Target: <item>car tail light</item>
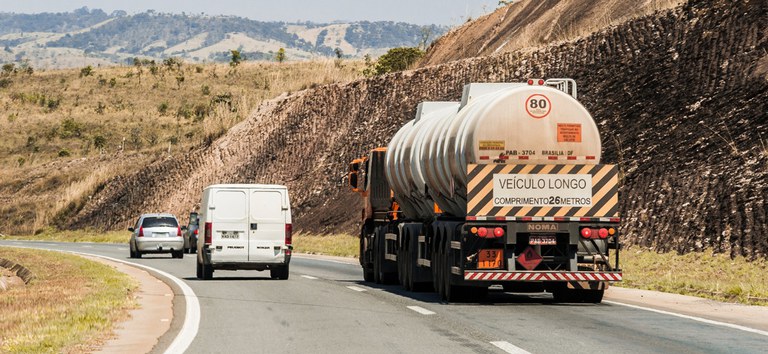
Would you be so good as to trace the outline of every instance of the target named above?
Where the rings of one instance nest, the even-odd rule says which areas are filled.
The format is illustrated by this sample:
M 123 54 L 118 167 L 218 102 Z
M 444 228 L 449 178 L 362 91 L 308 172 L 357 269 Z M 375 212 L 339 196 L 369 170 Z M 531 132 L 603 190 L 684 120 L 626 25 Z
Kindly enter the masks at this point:
M 138 237 L 142 237 L 144 236 L 143 227 L 140 227 L 139 230 Z
M 484 227 L 479 227 L 477 231 L 478 236 L 483 238 L 487 237 L 488 233 L 488 230 Z
M 196 229 L 194 231 L 195 236 L 196 234 L 197 236 L 199 232 L 198 231 L 200 230 Z
M 580 232 L 582 237 L 588 239 L 592 238 L 592 230 L 589 228 L 582 228 Z
M 204 243 L 208 245 L 210 245 L 212 242 L 212 223 L 210 222 L 206 222 L 205 225 Z
M 285 224 L 285 244 L 287 245 L 291 245 L 292 243 L 292 224 Z
M 498 238 L 504 236 L 504 229 L 500 227 L 496 227 L 493 232 L 494 236 Z
M 607 238 L 609 233 L 607 229 L 605 228 L 601 228 L 600 230 L 599 228 L 598 234 L 601 239 L 603 239 Z
M 182 234 L 180 226 L 177 226 L 177 237 L 182 237 Z

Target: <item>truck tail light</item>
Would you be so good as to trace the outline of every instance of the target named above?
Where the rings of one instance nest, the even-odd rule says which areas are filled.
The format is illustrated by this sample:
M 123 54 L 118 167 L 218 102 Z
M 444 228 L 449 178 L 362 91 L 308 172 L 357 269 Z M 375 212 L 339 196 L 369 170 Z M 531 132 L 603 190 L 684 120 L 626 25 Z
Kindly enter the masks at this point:
M 488 233 L 488 232 L 487 228 L 483 227 L 481 227 L 477 229 L 477 235 L 482 238 L 483 238 L 487 237 Z
M 580 232 L 581 236 L 586 239 L 588 239 L 592 238 L 592 229 L 588 228 L 582 228 Z
M 138 237 L 142 237 L 144 236 L 143 227 L 140 227 L 139 230 Z
M 493 232 L 494 236 L 498 238 L 504 236 L 504 229 L 500 227 L 496 227 Z
M 180 226 L 177 226 L 177 237 L 182 237 L 182 234 Z
M 207 222 L 205 223 L 204 242 L 206 245 L 210 245 L 212 242 L 212 224 L 211 222 Z
M 598 234 L 601 239 L 604 239 L 608 237 L 609 231 L 605 228 L 601 228 L 600 230 L 599 228 Z

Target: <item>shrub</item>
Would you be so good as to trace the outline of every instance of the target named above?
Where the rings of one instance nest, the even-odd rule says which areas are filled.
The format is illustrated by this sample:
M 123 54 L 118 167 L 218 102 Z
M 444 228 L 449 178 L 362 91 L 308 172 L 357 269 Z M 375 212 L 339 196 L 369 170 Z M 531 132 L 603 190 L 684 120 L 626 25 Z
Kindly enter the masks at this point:
M 10 86 L 14 82 L 9 78 L 3 78 L 1 79 L 0 80 L 0 88 L 6 88 Z
M 412 47 L 402 47 L 398 48 L 392 48 L 385 54 L 380 57 L 376 65 L 376 74 L 380 75 L 392 72 L 402 71 L 407 69 L 422 57 L 425 53 L 418 48 Z
M 63 149 L 59 151 L 58 154 L 59 157 L 69 157 L 71 155 L 69 151 L 65 149 Z
M 92 75 L 94 70 L 92 66 L 88 65 L 80 70 L 80 77 L 85 77 L 90 76 Z
M 110 88 L 114 88 L 115 87 L 117 82 L 116 81 L 116 77 L 115 79 L 114 77 L 109 80 L 109 84 Z
M 203 95 L 209 95 L 210 93 L 210 89 L 208 85 L 203 85 L 201 90 Z
M 160 115 L 164 115 L 166 114 L 169 107 L 169 104 L 166 102 L 162 102 L 158 107 L 158 111 Z
M 97 149 L 102 149 L 105 147 L 106 143 L 106 139 L 104 136 L 100 135 L 96 135 L 95 137 L 94 135 L 93 141 L 94 147 Z

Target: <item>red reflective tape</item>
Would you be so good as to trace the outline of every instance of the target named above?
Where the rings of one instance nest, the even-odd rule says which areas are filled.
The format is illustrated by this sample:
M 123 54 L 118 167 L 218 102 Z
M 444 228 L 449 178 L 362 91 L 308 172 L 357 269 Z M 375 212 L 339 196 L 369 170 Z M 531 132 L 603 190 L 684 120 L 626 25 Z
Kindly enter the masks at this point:
M 466 216 L 466 220 L 469 221 L 476 221 L 477 219 L 477 217 L 475 216 Z
M 523 160 L 528 160 L 529 158 L 529 156 L 518 156 L 518 159 Z
M 506 217 L 502 216 L 498 216 L 494 218 L 496 219 L 494 220 L 499 221 L 506 221 Z
M 621 218 L 610 218 L 610 222 L 612 222 L 617 223 L 621 221 Z
M 489 156 L 480 156 L 479 159 L 482 160 L 488 160 L 490 159 Z
M 588 217 L 582 217 L 578 220 L 581 222 L 588 222 L 592 221 L 592 219 Z
M 548 156 L 548 159 L 551 160 L 556 160 L 559 158 L 556 156 Z
M 586 156 L 586 159 L 589 160 L 594 160 L 597 158 L 594 156 Z
M 570 160 L 575 160 L 578 158 L 575 156 L 568 156 L 567 159 Z
M 554 221 L 566 221 L 567 219 L 568 218 L 562 217 L 554 217 Z
M 505 155 L 501 155 L 500 154 L 499 159 L 504 160 L 508 160 L 509 158 L 509 156 Z
M 520 218 L 521 220 L 522 221 L 532 221 L 532 217 L 524 217 Z

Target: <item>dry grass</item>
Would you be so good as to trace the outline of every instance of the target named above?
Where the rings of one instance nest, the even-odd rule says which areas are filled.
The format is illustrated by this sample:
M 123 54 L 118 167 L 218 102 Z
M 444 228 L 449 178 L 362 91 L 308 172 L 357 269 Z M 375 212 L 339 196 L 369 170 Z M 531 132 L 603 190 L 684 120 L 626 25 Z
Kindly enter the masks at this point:
M 133 292 L 138 286 L 132 279 L 106 265 L 76 256 L 47 251 L 0 248 L 0 256 L 25 266 L 37 276 L 26 286 L 12 288 L 0 294 L 0 352 L 28 353 L 51 352 L 88 352 L 93 350 L 94 346 L 104 341 L 111 332 L 113 323 L 126 317 L 127 309 L 134 307 Z
M 359 252 L 359 241 L 358 237 L 345 234 L 321 235 L 313 235 L 300 233 L 293 236 L 293 245 L 295 252 L 311 254 L 316 254 L 346 257 L 357 257 Z
M 32 74 L 0 74 L 4 83 L 0 88 L 0 166 L 0 213 L 9 217 L 0 222 L 0 233 L 32 233 L 50 225 L 84 203 L 101 184 L 113 177 L 124 174 L 159 159 L 169 157 L 183 159 L 191 147 L 210 142 L 244 119 L 264 101 L 288 92 L 293 92 L 321 85 L 351 81 L 362 77 L 363 62 L 322 60 L 313 62 L 269 63 L 246 62 L 235 68 L 220 64 L 194 65 L 190 64 L 93 68 L 92 75 L 82 76 L 80 69 L 37 71 Z
M 657 253 L 633 247 L 623 251 L 621 261 L 625 276 L 621 286 L 697 296 L 723 301 L 757 305 L 768 305 L 768 263 L 763 259 L 749 262 L 742 257 L 731 259 L 724 255 L 712 255 L 708 253 L 692 253 L 681 255 L 674 253 Z
M 39 233 L 32 235 L 0 235 L 0 240 L 25 240 L 44 241 L 67 242 L 82 242 L 105 243 L 122 243 L 127 244 L 130 238 L 130 232 L 126 231 L 111 231 L 105 232 L 101 231 L 89 230 L 58 231 L 50 228 L 46 228 Z

